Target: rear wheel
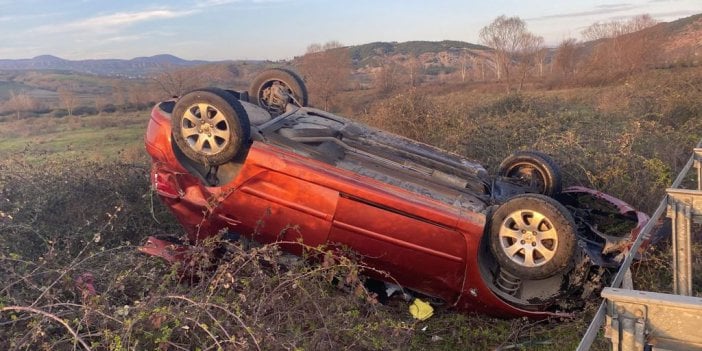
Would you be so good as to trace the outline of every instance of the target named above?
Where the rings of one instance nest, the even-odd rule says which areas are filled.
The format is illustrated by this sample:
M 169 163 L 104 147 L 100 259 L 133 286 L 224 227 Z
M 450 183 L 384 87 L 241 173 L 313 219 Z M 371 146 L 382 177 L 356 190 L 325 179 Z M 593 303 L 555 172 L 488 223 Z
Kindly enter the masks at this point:
M 280 68 L 274 68 L 263 71 L 259 74 L 250 85 L 248 92 L 250 101 L 258 105 L 274 115 L 278 115 L 284 113 L 288 104 L 292 103 L 299 106 L 306 106 L 308 102 L 308 92 L 301 77 L 292 71 Z
M 175 143 L 187 157 L 206 166 L 220 165 L 229 161 L 241 152 L 250 139 L 250 126 L 247 114 L 240 102 L 229 93 L 224 90 L 216 88 L 205 88 L 190 92 L 181 97 L 176 103 L 173 112 L 172 132 Z
M 489 234 L 490 248 L 501 268 L 522 279 L 544 279 L 564 271 L 571 264 L 575 248 L 576 238 L 574 221 L 566 208 L 556 201 L 546 196 L 535 194 L 524 194 L 512 198 L 500 206 L 492 215 Z
M 518 151 L 503 160 L 498 169 L 498 175 L 515 181 L 529 188 L 532 192 L 549 196 L 553 196 L 561 192 L 562 188 L 562 177 L 559 167 L 553 159 L 544 153 L 533 151 Z

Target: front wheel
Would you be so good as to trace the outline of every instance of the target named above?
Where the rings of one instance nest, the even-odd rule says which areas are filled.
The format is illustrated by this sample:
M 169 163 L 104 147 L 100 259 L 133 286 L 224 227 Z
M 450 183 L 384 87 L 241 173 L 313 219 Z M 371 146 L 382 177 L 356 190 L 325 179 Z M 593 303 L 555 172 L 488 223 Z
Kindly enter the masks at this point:
M 229 93 L 224 90 L 216 88 L 205 88 L 190 92 L 181 97 L 176 103 L 172 115 L 172 132 L 174 140 L 179 149 L 190 159 L 207 166 L 214 166 L 228 162 L 241 152 L 250 139 L 250 125 L 247 114 L 240 102 Z
M 499 207 L 492 216 L 489 228 L 489 240 L 491 250 L 499 264 L 505 270 L 522 279 L 545 279 L 564 271 L 570 264 L 573 258 L 577 239 L 575 232 L 575 225 L 571 215 L 565 207 L 553 199 L 546 196 L 535 194 L 523 194 L 510 199 Z

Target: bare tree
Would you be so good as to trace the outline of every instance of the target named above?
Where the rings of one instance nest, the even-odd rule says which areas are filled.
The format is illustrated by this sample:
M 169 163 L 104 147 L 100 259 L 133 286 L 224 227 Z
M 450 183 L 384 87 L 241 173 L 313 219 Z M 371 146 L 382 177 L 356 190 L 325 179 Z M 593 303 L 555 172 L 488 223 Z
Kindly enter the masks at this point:
M 471 56 L 467 50 L 462 50 L 459 56 L 460 72 L 461 81 L 464 82 L 466 81 L 470 64 L 473 60 L 475 58 Z
M 9 100 L 5 102 L 5 107 L 10 110 L 15 112 L 17 120 L 21 119 L 22 112 L 26 112 L 34 110 L 38 107 L 38 102 L 32 97 L 25 93 L 16 93 L 13 91 L 11 91 Z
M 627 20 L 604 22 L 597 22 L 591 25 L 581 32 L 584 39 L 598 42 L 590 56 L 587 66 L 590 72 L 598 73 L 604 78 L 609 78 L 621 74 L 627 74 L 642 68 L 653 59 L 652 50 L 655 43 L 650 34 L 641 30 L 654 26 L 657 22 L 649 15 L 640 15 Z
M 490 66 L 490 63 L 489 63 L 487 58 L 480 56 L 482 57 L 476 57 L 477 62 L 480 72 L 480 80 L 485 82 L 486 78 L 486 66 Z
M 162 97 L 154 95 L 155 88 L 150 84 L 146 82 L 142 82 L 137 84 L 132 84 L 129 88 L 127 92 L 127 100 L 130 105 L 138 109 L 142 109 L 146 107 L 150 104 L 160 99 Z
M 418 85 L 421 81 L 421 75 L 424 67 L 420 60 L 416 57 L 412 56 L 405 61 L 405 66 L 408 76 L 408 82 L 410 86 L 414 86 Z
M 536 36 L 530 33 L 526 32 L 521 39 L 521 44 L 517 53 L 519 65 L 518 66 L 521 76 L 518 89 L 521 90 L 528 74 L 535 65 L 536 67 L 537 56 L 544 46 L 544 37 Z
M 376 89 L 380 92 L 389 92 L 395 89 L 399 86 L 399 77 L 401 73 L 401 70 L 399 66 L 393 62 L 388 60 L 379 67 L 374 71 L 374 85 Z
M 596 22 L 589 26 L 581 32 L 583 39 L 590 41 L 594 41 L 602 39 L 612 39 L 627 34 L 636 32 L 653 26 L 659 23 L 648 14 L 643 14 L 631 18 L 625 21 Z
M 344 45 L 338 41 L 334 40 L 322 44 L 318 43 L 313 43 L 309 45 L 308 46 L 306 50 L 306 54 L 310 54 L 317 53 L 343 47 Z
M 309 45 L 308 46 L 306 50 L 306 54 L 311 54 L 321 52 L 323 51 L 322 44 L 318 43 L 313 43 Z
M 114 79 L 111 84 L 111 94 L 110 94 L 112 102 L 115 106 L 125 106 L 127 101 L 126 96 L 126 88 L 124 82 L 118 79 Z
M 562 41 L 559 45 L 556 52 L 554 60 L 554 65 L 558 73 L 559 73 L 563 80 L 571 79 L 574 75 L 576 66 L 578 45 L 577 40 L 572 38 L 570 38 Z
M 62 107 L 65 108 L 69 116 L 73 116 L 73 112 L 78 103 L 78 98 L 74 91 L 66 87 L 61 86 L 57 90 L 59 100 Z
M 94 98 L 94 102 L 95 110 L 98 114 L 101 114 L 106 108 L 110 102 L 110 100 L 106 97 L 102 95 L 99 95 Z
M 203 66 L 189 67 L 165 66 L 161 72 L 153 76 L 152 79 L 168 97 L 180 96 L 191 90 L 207 85 L 230 85 L 241 74 L 236 66 L 223 64 L 212 64 Z
M 538 74 L 539 78 L 544 76 L 544 67 L 546 58 L 549 52 L 549 49 L 545 47 L 541 47 L 536 53 L 535 57 L 535 61 L 538 69 Z
M 334 40 L 333 40 L 325 43 L 322 48 L 324 52 L 330 50 L 344 47 L 344 46 L 341 42 Z
M 502 80 L 503 76 L 510 88 L 510 74 L 511 62 L 523 48 L 525 44 L 525 39 L 533 37 L 528 31 L 525 22 L 518 17 L 507 17 L 503 15 L 498 17 L 491 23 L 480 30 L 480 38 L 482 43 L 493 48 L 493 52 L 496 72 L 498 80 Z
M 312 97 L 319 100 L 324 109 L 328 109 L 335 96 L 344 89 L 348 87 L 352 67 L 350 54 L 347 48 L 341 47 L 340 43 L 333 41 L 323 45 L 313 44 L 308 47 L 308 52 L 313 45 L 315 50 L 318 47 L 322 47 L 322 51 L 315 51 L 309 52 L 300 59 L 298 64 L 298 68 L 304 77 Z
M 203 80 L 207 80 L 207 78 L 203 77 L 203 73 L 196 69 L 188 67 L 184 68 L 180 67 L 169 66 L 164 68 L 161 72 L 153 76 L 152 78 L 166 95 L 170 97 L 174 97 L 179 96 L 202 85 Z

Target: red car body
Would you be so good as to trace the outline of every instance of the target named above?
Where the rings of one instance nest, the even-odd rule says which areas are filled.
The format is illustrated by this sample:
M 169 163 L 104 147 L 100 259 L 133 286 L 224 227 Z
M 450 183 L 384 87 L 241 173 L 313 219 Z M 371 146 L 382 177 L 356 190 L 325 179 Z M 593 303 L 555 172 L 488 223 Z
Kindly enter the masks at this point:
M 366 265 L 388 273 L 402 286 L 442 300 L 459 310 L 472 311 L 503 317 L 544 317 L 554 315 L 554 308 L 542 305 L 526 306 L 513 303 L 496 292 L 488 273 L 490 263 L 481 258 L 485 253 L 485 233 L 489 210 L 473 211 L 451 205 L 409 190 L 307 157 L 283 147 L 257 140 L 250 145 L 244 161 L 239 164 L 230 180 L 215 186 L 209 185 L 185 166 L 172 139 L 172 109 L 168 102 L 159 104 L 153 109 L 145 138 L 146 148 L 153 161 L 151 180 L 156 192 L 186 230 L 191 243 L 196 243 L 223 230 L 232 231 L 249 236 L 262 243 L 283 242 L 282 249 L 299 254 L 301 247 L 292 243 L 300 240 L 311 246 L 325 244 L 346 246 L 361 254 Z M 632 234 L 639 230 L 648 218 L 609 196 L 605 200 L 618 207 L 621 213 L 633 212 L 638 223 Z M 588 189 L 569 189 L 576 193 L 596 193 Z M 158 249 L 153 247 L 148 252 L 157 253 Z

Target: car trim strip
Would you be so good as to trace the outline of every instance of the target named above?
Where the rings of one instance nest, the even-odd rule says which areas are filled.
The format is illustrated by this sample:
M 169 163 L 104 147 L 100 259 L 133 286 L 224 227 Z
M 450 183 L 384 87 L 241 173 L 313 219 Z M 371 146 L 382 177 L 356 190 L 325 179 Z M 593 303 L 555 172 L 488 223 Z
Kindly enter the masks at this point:
M 344 198 L 383 210 L 420 221 L 426 223 L 433 225 L 437 227 L 450 230 L 456 229 L 443 223 L 431 220 L 421 216 L 405 211 L 365 199 L 360 197 L 345 193 L 339 193 L 340 198 Z
M 391 237 L 372 231 L 371 231 L 345 223 L 337 220 L 335 220 L 332 225 L 344 230 L 345 230 L 368 237 L 379 240 L 392 243 L 396 245 L 416 251 L 423 252 L 423 253 L 457 262 L 462 263 L 464 262 L 463 258 L 442 252 L 431 249 L 405 241 Z
M 247 194 L 267 200 L 292 209 L 297 210 L 306 214 L 328 221 L 332 221 L 332 215 L 314 209 L 306 206 L 276 197 L 247 186 L 241 188 L 241 191 Z

